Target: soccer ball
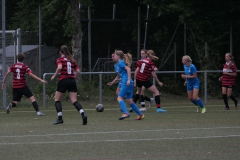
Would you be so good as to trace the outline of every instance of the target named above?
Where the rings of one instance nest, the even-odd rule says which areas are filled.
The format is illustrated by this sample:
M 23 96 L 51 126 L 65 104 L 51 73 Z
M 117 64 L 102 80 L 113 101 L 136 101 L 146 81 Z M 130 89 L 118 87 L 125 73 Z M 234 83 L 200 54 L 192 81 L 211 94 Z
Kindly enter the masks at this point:
M 104 108 L 102 104 L 98 104 L 97 106 L 96 104 L 96 111 L 99 112 L 103 112 L 104 110 Z

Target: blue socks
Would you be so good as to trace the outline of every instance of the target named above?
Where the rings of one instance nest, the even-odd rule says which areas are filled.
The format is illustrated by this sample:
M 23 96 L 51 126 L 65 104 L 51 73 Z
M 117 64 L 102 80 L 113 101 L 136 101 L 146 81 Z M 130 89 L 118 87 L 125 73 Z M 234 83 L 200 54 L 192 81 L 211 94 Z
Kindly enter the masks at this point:
M 204 108 L 204 106 L 201 99 L 199 98 L 197 101 L 195 100 L 190 101 L 197 106 L 202 107 L 200 108 Z
M 120 108 L 122 109 L 123 113 L 128 114 L 129 114 L 127 110 L 127 108 L 125 103 L 122 99 L 121 101 L 119 101 Z
M 204 106 L 201 99 L 199 98 L 197 102 L 200 107 L 203 108 L 204 108 Z
M 135 103 L 134 102 L 130 104 L 130 107 L 139 115 L 143 115 Z

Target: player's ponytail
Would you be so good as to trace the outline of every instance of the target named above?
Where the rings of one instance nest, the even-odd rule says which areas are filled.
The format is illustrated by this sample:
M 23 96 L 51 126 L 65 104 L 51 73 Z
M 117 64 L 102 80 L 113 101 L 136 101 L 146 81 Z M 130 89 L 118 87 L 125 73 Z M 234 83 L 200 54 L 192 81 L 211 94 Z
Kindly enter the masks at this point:
M 151 60 L 155 61 L 159 59 L 158 57 L 153 54 L 155 54 L 153 50 L 147 50 L 147 55 Z
M 64 55 L 65 55 L 67 59 L 68 59 L 72 62 L 74 62 L 75 61 L 73 57 L 68 49 L 66 45 L 62 45 L 60 49 L 60 52 Z
M 124 53 L 124 58 L 123 58 L 126 65 L 130 68 L 131 68 L 132 60 L 132 55 L 129 53 L 125 54 Z

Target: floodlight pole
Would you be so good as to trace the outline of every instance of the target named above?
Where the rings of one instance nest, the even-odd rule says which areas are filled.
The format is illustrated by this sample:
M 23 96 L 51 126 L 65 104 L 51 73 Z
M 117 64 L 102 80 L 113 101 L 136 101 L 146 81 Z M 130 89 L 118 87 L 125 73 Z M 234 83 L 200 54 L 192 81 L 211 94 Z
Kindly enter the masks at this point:
M 149 11 L 149 4 L 147 7 L 147 14 L 146 21 L 147 19 L 145 26 L 145 31 L 144 44 L 144 49 L 146 49 L 147 37 L 148 25 Z
M 2 0 L 2 52 L 3 50 L 2 57 L 2 65 L 3 75 L 7 74 L 6 73 L 6 36 L 5 32 L 6 28 L 6 24 L 4 23 L 6 23 L 5 18 L 6 20 L 5 9 L 5 4 L 6 6 L 5 0 Z M 5 88 L 3 90 L 3 108 L 6 108 L 6 85 Z
M 186 36 L 186 32 L 187 26 L 186 28 L 186 23 L 184 23 L 184 55 L 188 54 L 187 53 L 186 49 L 187 51 L 186 46 L 187 40 Z
M 41 62 L 42 56 L 42 50 L 41 46 L 42 42 L 41 44 L 42 40 L 42 12 L 41 5 L 39 5 L 39 60 L 38 58 L 39 62 L 38 63 L 39 67 L 38 72 L 39 70 L 38 74 L 39 72 L 39 77 L 41 77 L 42 76 L 41 71 L 41 64 L 42 60 Z
M 230 25 L 230 53 L 233 54 L 233 44 L 232 31 L 232 22 Z
M 140 54 L 140 50 L 141 36 L 140 38 L 141 32 L 141 15 L 140 17 L 141 13 L 141 10 L 139 6 L 138 9 L 138 35 L 137 50 L 137 59 L 140 59 L 140 55 L 139 52 Z
M 88 7 L 88 60 L 89 68 L 89 72 L 91 72 L 91 21 L 92 23 L 91 16 L 91 9 L 92 8 Z M 89 75 L 89 81 L 91 81 L 91 75 Z

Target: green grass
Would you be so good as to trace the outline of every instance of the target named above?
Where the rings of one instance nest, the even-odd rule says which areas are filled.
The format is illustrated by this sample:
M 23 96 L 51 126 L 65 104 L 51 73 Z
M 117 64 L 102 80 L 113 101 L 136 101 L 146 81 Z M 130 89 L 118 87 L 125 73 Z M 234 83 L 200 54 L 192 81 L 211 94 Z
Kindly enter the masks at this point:
M 94 110 L 96 102 L 87 101 L 81 102 L 88 117 L 88 125 L 83 126 L 81 116 L 70 103 L 63 102 L 63 114 L 64 124 L 58 125 L 51 124 L 58 118 L 53 104 L 49 104 L 47 108 L 40 107 L 41 111 L 47 115 L 39 118 L 30 104 L 26 102 L 20 103 L 18 107 L 11 110 L 10 114 L 6 114 L 4 109 L 0 109 L 0 124 L 1 128 L 0 137 L 0 152 L 1 160 L 11 160 L 15 159 L 22 160 L 78 160 L 82 159 L 87 160 L 122 160 L 145 159 L 154 160 L 158 159 L 171 160 L 213 160 L 226 159 L 237 160 L 240 156 L 240 110 L 235 110 L 231 101 L 229 102 L 231 106 L 231 110 L 225 112 L 222 100 L 209 100 L 206 106 L 207 110 L 207 114 L 196 113 L 196 107 L 189 102 L 186 97 L 177 97 L 171 100 L 170 96 L 163 95 L 161 99 L 163 108 L 169 111 L 166 113 L 156 113 L 156 107 L 148 108 L 145 113 L 145 119 L 140 121 L 134 121 L 137 115 L 132 112 L 130 118 L 120 121 L 118 119 L 121 113 L 117 112 L 119 108 L 116 101 L 103 102 L 105 108 L 104 112 L 97 112 Z

